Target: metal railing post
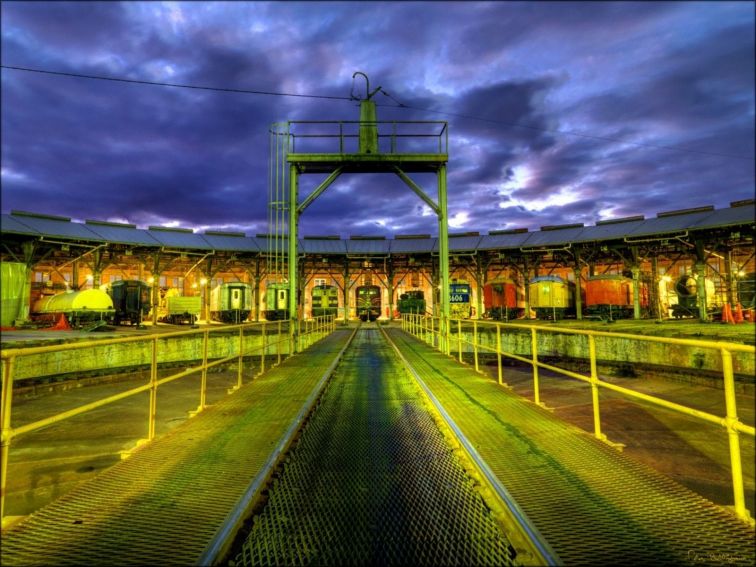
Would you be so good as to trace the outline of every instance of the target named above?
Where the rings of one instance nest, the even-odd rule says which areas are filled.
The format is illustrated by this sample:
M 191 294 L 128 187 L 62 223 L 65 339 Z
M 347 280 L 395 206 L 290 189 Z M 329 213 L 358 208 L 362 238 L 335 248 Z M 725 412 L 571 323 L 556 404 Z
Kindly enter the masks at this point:
M 155 438 L 157 403 L 157 390 L 158 386 L 157 381 L 158 376 L 157 367 L 158 336 L 152 338 L 151 355 L 150 386 L 150 394 L 148 422 L 148 432 L 147 439 L 151 441 Z
M 13 436 L 13 432 L 11 428 L 11 413 L 13 390 L 13 374 L 15 357 L 11 357 L 3 360 L 2 398 L 0 401 L 2 412 L 2 427 L 0 441 L 0 523 L 5 517 L 5 498 L 7 487 L 7 474 L 8 468 L 10 447 Z
M 478 335 L 477 320 L 473 320 L 473 341 L 474 359 L 474 363 L 475 371 L 479 372 L 478 344 Z
M 244 345 L 244 333 L 243 335 L 244 328 L 240 326 L 239 333 L 239 357 L 237 379 L 237 383 L 236 387 L 237 389 L 242 387 L 243 373 L 243 367 Z
M 589 345 L 590 371 L 591 374 L 590 379 L 593 411 L 594 423 L 594 434 L 597 439 L 604 440 L 604 437 L 601 431 L 599 400 L 598 375 L 597 368 L 595 338 L 593 335 L 588 335 Z
M 282 329 L 281 320 L 279 320 L 277 324 L 277 337 L 276 344 L 277 360 L 277 364 L 281 364 L 281 333 Z
M 458 356 L 460 364 L 463 360 L 462 349 L 462 340 L 461 323 L 461 319 L 457 319 L 458 346 Z
M 209 329 L 206 329 L 203 335 L 203 357 L 202 362 L 201 383 L 200 402 L 197 412 L 202 411 L 206 406 L 206 397 L 208 353 L 209 333 Z
M 503 385 L 502 361 L 501 346 L 501 325 L 497 323 L 496 326 L 496 349 L 497 355 L 498 377 L 498 384 Z
M 531 349 L 533 372 L 534 394 L 534 402 L 538 405 L 540 405 L 539 381 L 538 352 L 537 333 L 535 328 L 531 328 Z
M 430 345 L 435 348 L 435 330 L 434 319 L 432 316 L 430 319 Z
M 444 316 L 444 354 L 448 357 L 451 353 L 451 330 L 448 325 L 451 325 L 451 317 Z
M 263 322 L 262 329 L 262 347 L 261 364 L 261 368 L 260 373 L 263 373 L 265 370 L 265 362 L 267 346 L 267 337 L 266 330 L 267 322 Z
M 738 517 L 747 521 L 751 519 L 745 504 L 743 473 L 739 440 L 739 433 L 734 427 L 739 421 L 737 414 L 736 399 L 734 384 L 734 376 L 732 360 L 732 353 L 725 348 L 721 349 L 724 383 L 726 410 L 726 416 L 725 421 L 728 435 L 735 511 Z

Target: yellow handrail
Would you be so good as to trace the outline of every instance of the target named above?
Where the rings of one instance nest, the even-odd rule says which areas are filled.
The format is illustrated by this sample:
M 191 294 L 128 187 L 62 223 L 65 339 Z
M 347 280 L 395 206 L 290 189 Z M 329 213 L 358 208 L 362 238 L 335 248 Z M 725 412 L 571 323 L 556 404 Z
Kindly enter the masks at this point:
M 0 520 L 5 517 L 5 500 L 10 449 L 13 439 L 22 435 L 146 391 L 150 391 L 147 434 L 146 439 L 138 444 L 155 439 L 155 431 L 157 388 L 162 385 L 197 372 L 202 372 L 199 407 L 192 415 L 206 408 L 207 370 L 238 359 L 237 384 L 229 393 L 241 388 L 243 380 L 243 359 L 245 355 L 244 346 L 244 332 L 249 329 L 262 328 L 261 346 L 251 352 L 261 352 L 260 374 L 265 371 L 265 356 L 270 344 L 267 331 L 268 321 L 196 330 L 156 333 L 134 337 L 83 341 L 58 345 L 11 348 L 0 350 L 3 371 L 2 382 L 2 397 L 0 401 L 0 421 L 2 425 L 0 475 Z M 151 341 L 150 356 L 150 379 L 148 383 L 15 428 L 11 427 L 12 394 L 15 362 L 20 357 L 55 352 L 77 350 L 116 344 L 137 343 Z M 160 340 L 202 334 L 202 356 L 200 364 L 158 380 L 158 344 Z M 208 361 L 208 346 L 210 334 L 231 334 L 238 330 L 238 352 L 212 361 Z M 335 316 L 316 317 L 310 324 L 305 324 L 305 334 L 313 343 L 335 330 Z M 282 322 L 278 320 L 275 344 L 278 363 L 282 360 L 282 343 L 291 341 L 288 335 L 282 339 Z M 289 349 L 288 356 L 293 353 Z
M 737 412 L 732 359 L 732 352 L 756 354 L 755 346 L 719 341 L 673 338 L 547 326 L 472 320 L 472 340 L 462 340 L 462 321 L 457 318 L 456 323 L 459 361 L 462 361 L 462 342 L 471 346 L 475 370 L 480 373 L 478 358 L 480 349 L 495 353 L 498 360 L 498 383 L 504 385 L 501 368 L 501 356 L 508 357 L 531 365 L 533 377 L 534 403 L 541 405 L 539 387 L 539 367 L 588 383 L 591 388 L 595 438 L 609 442 L 601 431 L 599 403 L 599 389 L 604 388 L 704 421 L 722 426 L 728 434 L 735 513 L 742 519 L 753 526 L 754 522 L 746 508 L 739 436 L 740 432 L 755 437 L 756 428 L 740 422 Z M 596 338 L 624 339 L 717 350 L 721 355 L 726 407 L 726 417 L 718 416 L 601 380 L 597 370 Z M 588 340 L 588 355 L 590 366 L 590 375 L 585 375 L 545 363 L 538 360 L 538 332 L 545 332 L 586 336 Z M 528 330 L 531 335 L 531 358 L 503 351 L 501 347 L 501 335 L 511 329 Z M 431 317 L 409 314 L 407 323 L 403 327 L 405 331 L 419 337 L 418 328 L 422 329 L 426 327 L 423 320 Z M 480 344 L 479 325 L 496 327 L 496 345 L 492 346 Z M 437 328 L 449 328 L 453 320 L 449 320 L 448 325 L 439 324 Z M 434 344 L 433 338 L 429 341 L 423 337 L 425 341 Z M 435 327 L 431 321 L 431 328 Z

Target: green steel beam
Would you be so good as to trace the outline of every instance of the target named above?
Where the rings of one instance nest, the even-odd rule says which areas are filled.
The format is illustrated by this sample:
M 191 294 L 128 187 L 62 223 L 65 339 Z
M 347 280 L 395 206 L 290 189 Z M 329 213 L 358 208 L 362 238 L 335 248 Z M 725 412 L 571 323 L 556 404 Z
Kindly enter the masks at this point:
M 339 176 L 343 172 L 343 167 L 340 166 L 331 173 L 301 204 L 296 207 L 298 215 L 303 213 L 306 208 L 330 186 Z
M 289 204 L 288 251 L 289 254 L 288 263 L 289 287 L 289 326 L 291 350 L 292 353 L 299 351 L 298 344 L 297 279 L 298 275 L 297 266 L 298 214 L 298 170 L 296 165 L 290 164 Z
M 432 209 L 437 215 L 441 215 L 441 210 L 440 206 L 433 202 L 433 200 L 410 178 L 406 174 L 399 166 L 395 165 L 394 164 L 393 169 L 398 176 Z M 438 173 L 440 176 L 440 169 Z
M 437 212 L 439 220 L 439 257 L 441 285 L 441 317 L 440 340 L 443 351 L 448 355 L 450 351 L 448 336 L 449 338 L 450 296 L 449 266 L 448 229 L 447 198 L 446 165 L 444 165 L 439 168 L 437 175 L 438 187 L 438 210 Z

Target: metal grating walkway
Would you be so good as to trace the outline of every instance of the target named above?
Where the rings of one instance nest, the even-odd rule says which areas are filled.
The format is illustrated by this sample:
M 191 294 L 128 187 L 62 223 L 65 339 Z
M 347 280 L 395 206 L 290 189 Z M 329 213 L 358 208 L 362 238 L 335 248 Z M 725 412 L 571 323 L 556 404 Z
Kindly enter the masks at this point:
M 196 563 L 242 494 L 261 469 L 324 373 L 346 342 L 350 332 L 340 329 L 301 354 L 287 359 L 280 365 L 149 445 L 137 451 L 129 458 L 34 514 L 21 524 L 3 531 L 1 556 L 3 565 L 186 565 Z
M 632 460 L 577 428 L 566 424 L 547 411 L 531 403 L 399 330 L 391 329 L 389 334 L 435 396 L 565 564 L 626 565 L 703 564 L 755 565 L 755 532 L 731 514 L 657 472 Z
M 415 381 L 405 371 L 377 328 L 360 330 L 297 442 L 287 457 L 271 489 L 266 507 L 253 519 L 248 537 L 233 562 L 237 565 L 511 565 L 523 563 L 503 533 L 453 451 L 438 428 Z

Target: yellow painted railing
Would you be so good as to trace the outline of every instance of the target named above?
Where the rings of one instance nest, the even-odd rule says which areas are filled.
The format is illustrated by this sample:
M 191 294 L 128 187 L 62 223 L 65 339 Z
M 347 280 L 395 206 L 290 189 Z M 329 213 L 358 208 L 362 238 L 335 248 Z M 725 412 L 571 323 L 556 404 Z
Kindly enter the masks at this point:
M 755 346 L 726 342 L 660 337 L 557 327 L 471 320 L 464 321 L 465 330 L 472 339 L 463 339 L 463 320 L 449 320 L 445 326 L 437 317 L 409 314 L 402 317 L 402 329 L 450 356 L 453 351 L 451 329 L 456 329 L 456 352 L 459 362 L 463 361 L 463 343 L 472 350 L 474 369 L 479 372 L 479 353 L 484 352 L 496 354 L 498 383 L 503 386 L 502 357 L 506 357 L 528 364 L 532 367 L 534 398 L 535 403 L 542 406 L 539 387 L 539 367 L 588 383 L 591 387 L 595 438 L 613 445 L 601 431 L 599 389 L 603 388 L 707 422 L 719 425 L 727 431 L 728 437 L 735 514 L 753 526 L 754 522 L 746 508 L 743 473 L 739 437 L 741 433 L 754 437 L 756 429 L 752 426 L 742 423 L 738 417 L 732 356 L 733 352 L 746 353 L 753 357 L 756 352 Z M 721 356 L 726 416 L 718 416 L 601 380 L 597 370 L 596 341 L 604 338 L 651 342 L 714 350 Z M 538 356 L 538 335 L 546 333 L 581 335 L 587 338 L 590 375 L 585 375 L 539 361 Z M 527 357 L 501 350 L 501 335 L 514 329 L 525 330 L 531 334 L 531 357 Z M 480 344 L 480 327 L 495 328 L 495 346 Z
M 0 422 L 2 426 L 0 474 L 0 519 L 4 518 L 9 456 L 13 439 L 39 429 L 146 391 L 150 392 L 149 408 L 146 438 L 138 441 L 137 446 L 154 439 L 157 408 L 157 387 L 201 371 L 201 380 L 198 409 L 190 413 L 194 415 L 206 408 L 207 370 L 237 360 L 237 382 L 229 392 L 237 391 L 243 384 L 243 361 L 245 356 L 260 355 L 260 374 L 266 370 L 266 359 L 274 358 L 271 367 L 278 364 L 291 353 L 291 338 L 288 330 L 282 330 L 282 321 L 211 327 L 204 329 L 151 334 L 134 337 L 83 341 L 54 345 L 3 349 L 0 353 L 2 364 L 2 398 L 0 402 Z M 11 416 L 15 365 L 18 359 L 26 356 L 67 351 L 79 351 L 90 348 L 117 344 L 122 345 L 150 342 L 150 379 L 148 383 L 15 428 L 11 428 Z M 165 340 L 202 335 L 201 357 L 196 365 L 166 377 L 158 378 L 159 343 Z M 306 348 L 335 330 L 335 316 L 325 316 L 299 322 L 299 348 Z M 237 351 L 227 356 L 212 360 L 208 360 L 208 346 L 211 334 L 228 336 L 232 346 Z M 254 330 L 261 334 L 261 343 L 259 347 L 249 351 L 244 350 L 244 335 Z M 238 343 L 230 338 L 238 332 Z

